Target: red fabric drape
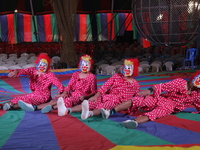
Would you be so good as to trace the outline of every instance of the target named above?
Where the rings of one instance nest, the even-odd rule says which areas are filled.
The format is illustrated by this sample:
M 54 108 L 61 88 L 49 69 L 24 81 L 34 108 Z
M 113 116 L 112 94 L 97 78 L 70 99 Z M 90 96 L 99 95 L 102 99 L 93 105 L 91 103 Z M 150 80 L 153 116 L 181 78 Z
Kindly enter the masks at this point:
M 125 22 L 125 27 L 127 31 L 129 31 L 133 30 L 132 27 L 132 15 L 128 13 L 125 13 L 125 18 L 127 18 Z
M 80 14 L 80 21 L 78 21 L 82 24 L 79 26 L 80 30 L 79 28 L 80 33 L 79 36 L 80 34 L 79 40 L 82 41 L 86 41 L 87 31 L 87 21 L 86 14 Z
M 25 34 L 24 35 L 24 41 L 28 42 L 32 42 L 32 33 L 31 20 L 31 16 L 26 14 L 24 14 L 23 17 L 24 21 L 23 19 L 24 25 L 24 33 L 27 33 Z
M 13 43 L 15 43 L 15 38 L 14 34 L 15 36 L 14 22 L 14 14 L 9 14 L 7 15 L 8 27 L 8 42 Z
M 46 39 L 47 42 L 52 42 L 52 32 L 51 28 L 52 30 L 51 24 L 51 20 L 50 15 L 44 15 L 44 25 L 45 33 L 46 37 L 45 35 Z

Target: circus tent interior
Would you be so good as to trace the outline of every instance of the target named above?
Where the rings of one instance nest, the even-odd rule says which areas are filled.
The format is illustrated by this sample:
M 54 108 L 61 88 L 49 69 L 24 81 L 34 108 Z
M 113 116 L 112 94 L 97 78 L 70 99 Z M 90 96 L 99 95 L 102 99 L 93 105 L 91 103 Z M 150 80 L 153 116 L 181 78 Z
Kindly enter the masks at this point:
M 75 17 L 73 44 L 75 53 L 78 57 L 84 54 L 88 54 L 92 56 L 95 62 L 92 72 L 96 75 L 98 89 L 102 85 L 115 73 L 121 73 L 121 66 L 124 59 L 131 57 L 136 57 L 140 60 L 139 75 L 136 79 L 141 86 L 140 90 L 145 90 L 155 84 L 164 83 L 177 78 L 182 78 L 188 81 L 193 73 L 199 69 L 199 34 L 200 32 L 198 27 L 200 15 L 200 8 L 199 1 L 195 0 L 191 1 L 187 0 L 181 2 L 177 0 L 166 1 L 156 0 L 148 0 L 149 4 L 142 0 L 79 0 Z M 137 114 L 131 115 L 124 111 L 112 115 L 106 120 L 99 116 L 91 117 L 86 120 L 82 120 L 79 113 L 75 113 L 62 117 L 58 116 L 56 110 L 46 114 L 43 114 L 39 111 L 28 112 L 20 109 L 7 111 L 0 109 L 0 150 L 11 150 L 9 149 L 21 150 L 60 149 L 65 150 L 90 149 L 105 150 L 109 149 L 118 150 L 128 150 L 132 149 L 143 150 L 171 149 L 184 150 L 184 149 L 195 150 L 200 148 L 200 115 L 191 113 L 197 111 L 193 106 L 191 106 L 179 113 L 169 115 L 169 116 L 141 124 L 135 129 L 128 129 L 120 125 L 120 122 L 128 119 L 132 119 L 145 112 L 139 111 Z M 52 0 L 0 0 L 0 106 L 17 96 L 31 92 L 29 85 L 29 79 L 26 75 L 11 79 L 7 77 L 9 70 L 33 67 L 36 56 L 41 52 L 46 53 L 50 56 L 52 61 L 51 70 L 66 87 L 73 73 L 79 70 L 75 67 L 72 67 L 66 63 L 61 63 L 62 38 L 53 8 L 51 4 Z M 154 8 L 159 8 L 164 16 L 169 15 L 166 11 L 164 5 L 171 1 L 172 10 L 176 15 L 173 16 L 169 24 L 174 26 L 172 31 L 175 36 L 171 38 L 168 33 L 171 29 L 165 26 L 168 19 L 159 15 Z M 183 14 L 180 5 L 188 2 L 188 8 L 190 3 L 194 1 L 195 7 L 198 3 L 197 14 L 192 17 Z M 187 49 L 194 49 L 195 53 L 194 60 L 190 63 L 185 62 Z M 142 13 L 144 25 L 133 9 L 134 7 L 138 11 L 146 11 Z M 184 40 L 177 44 L 176 41 L 166 43 L 161 40 L 169 40 L 170 38 L 174 40 Z M 52 90 L 52 97 L 57 94 L 57 89 L 53 85 Z M 161 17 L 163 22 L 156 27 Z M 163 36 L 157 35 L 154 34 L 157 32 L 161 32 Z M 152 16 L 157 16 L 156 21 L 152 20 Z M 179 31 L 183 34 L 176 35 L 175 31 Z M 174 19 L 178 20 L 178 25 L 174 23 Z M 152 13 L 146 13 L 151 10 L 155 11 Z M 196 19 L 192 26 L 192 19 Z M 184 35 L 190 35 L 194 37 L 188 37 Z M 112 67 L 112 71 L 107 69 Z M 161 29 L 157 29 L 160 25 Z

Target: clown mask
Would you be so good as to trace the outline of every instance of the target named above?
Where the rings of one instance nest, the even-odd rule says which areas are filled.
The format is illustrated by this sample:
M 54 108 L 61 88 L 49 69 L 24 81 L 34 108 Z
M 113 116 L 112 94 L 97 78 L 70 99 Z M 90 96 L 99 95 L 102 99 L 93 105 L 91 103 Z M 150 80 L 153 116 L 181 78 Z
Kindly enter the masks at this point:
M 89 72 L 90 70 L 90 66 L 91 68 L 90 62 L 85 60 L 81 60 L 80 65 L 80 70 L 83 72 Z
M 133 74 L 134 67 L 132 62 L 127 60 L 125 60 L 124 65 L 123 72 L 124 76 L 132 76 Z
M 44 73 L 46 72 L 48 67 L 48 63 L 46 59 L 41 59 L 38 63 L 36 67 L 39 72 Z
M 197 75 L 197 77 L 196 75 L 192 81 L 192 83 L 195 87 L 200 88 L 200 75 Z
M 133 65 L 124 65 L 124 70 L 123 68 L 124 76 L 132 76 L 133 74 Z

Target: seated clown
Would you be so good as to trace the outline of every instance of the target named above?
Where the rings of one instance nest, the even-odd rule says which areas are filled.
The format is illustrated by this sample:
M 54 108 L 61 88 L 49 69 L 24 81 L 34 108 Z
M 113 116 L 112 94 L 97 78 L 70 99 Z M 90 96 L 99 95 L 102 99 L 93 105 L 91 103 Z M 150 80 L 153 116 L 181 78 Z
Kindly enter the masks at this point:
M 37 107 L 32 107 L 44 103 L 45 103 L 51 100 L 51 86 L 54 85 L 58 88 L 58 94 L 63 93 L 64 88 L 60 81 L 59 80 L 55 75 L 55 74 L 50 71 L 50 66 L 51 60 L 46 53 L 41 53 L 37 58 L 35 62 L 36 63 L 36 67 L 32 67 L 25 69 L 18 69 L 11 71 L 7 76 L 11 78 L 18 77 L 21 75 L 26 75 L 28 76 L 30 81 L 29 85 L 32 92 L 31 93 L 16 97 L 3 105 L 3 109 L 6 110 L 17 109 L 21 107 L 22 109 L 26 107 L 26 105 L 31 106 L 32 109 L 36 111 Z

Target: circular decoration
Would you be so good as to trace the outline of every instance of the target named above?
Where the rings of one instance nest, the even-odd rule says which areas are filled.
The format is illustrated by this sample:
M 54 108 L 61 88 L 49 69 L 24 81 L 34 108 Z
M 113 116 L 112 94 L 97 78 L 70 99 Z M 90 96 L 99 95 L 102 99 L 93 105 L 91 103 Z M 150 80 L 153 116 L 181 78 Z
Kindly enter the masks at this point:
M 134 4 L 133 13 L 134 21 L 138 31 L 141 35 L 154 45 L 159 46 L 180 46 L 185 45 L 194 41 L 197 36 L 198 32 L 199 21 L 200 15 L 200 4 L 199 0 L 136 0 Z

